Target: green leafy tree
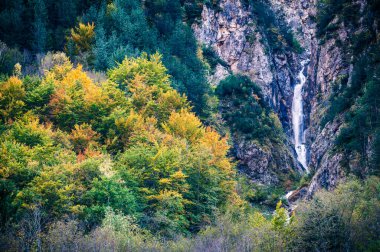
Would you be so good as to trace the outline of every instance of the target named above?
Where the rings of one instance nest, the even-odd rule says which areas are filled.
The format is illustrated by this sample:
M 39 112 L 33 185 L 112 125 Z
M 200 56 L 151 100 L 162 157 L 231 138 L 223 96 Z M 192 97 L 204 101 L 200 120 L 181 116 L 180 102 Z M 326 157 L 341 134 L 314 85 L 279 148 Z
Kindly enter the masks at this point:
M 313 200 L 308 203 L 304 203 L 297 208 L 296 215 L 297 220 L 296 224 L 293 248 L 298 251 L 310 250 L 352 250 L 375 251 L 379 241 L 378 227 L 379 211 L 375 209 L 379 208 L 379 190 L 377 177 L 372 177 L 364 182 L 360 182 L 356 179 L 352 179 L 346 183 L 340 184 L 335 191 L 331 192 L 322 191 L 317 193 Z
M 128 215 L 132 215 L 136 214 L 140 207 L 137 204 L 136 198 L 132 191 L 126 187 L 124 182 L 116 177 L 112 176 L 110 177 L 103 177 L 99 179 L 98 178 L 94 179 L 91 183 L 91 189 L 86 192 L 83 196 L 83 203 L 86 207 L 83 214 L 84 214 L 87 225 L 92 226 L 101 223 L 106 213 L 109 208 L 120 212 Z

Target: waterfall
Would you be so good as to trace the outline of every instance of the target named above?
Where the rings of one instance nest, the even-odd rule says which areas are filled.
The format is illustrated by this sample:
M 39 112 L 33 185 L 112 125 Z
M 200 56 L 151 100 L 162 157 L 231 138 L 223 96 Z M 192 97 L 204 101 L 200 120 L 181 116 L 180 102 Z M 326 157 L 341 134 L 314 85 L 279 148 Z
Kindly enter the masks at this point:
M 307 161 L 307 151 L 305 143 L 304 128 L 303 100 L 302 94 L 302 90 L 304 85 L 306 81 L 306 78 L 304 74 L 305 66 L 308 62 L 308 60 L 303 60 L 301 63 L 301 70 L 298 75 L 298 82 L 294 88 L 294 93 L 292 107 L 292 120 L 294 136 L 294 142 L 297 155 L 297 159 L 302 165 L 304 169 L 308 172 Z

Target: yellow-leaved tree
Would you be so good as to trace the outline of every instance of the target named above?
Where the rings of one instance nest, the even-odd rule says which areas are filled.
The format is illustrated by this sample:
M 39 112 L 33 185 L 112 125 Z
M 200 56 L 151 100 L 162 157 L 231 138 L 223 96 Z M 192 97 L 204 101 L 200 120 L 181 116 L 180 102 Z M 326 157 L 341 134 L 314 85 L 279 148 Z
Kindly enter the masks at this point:
M 20 79 L 16 76 L 12 76 L 6 81 L 0 83 L 0 117 L 2 122 L 5 123 L 10 120 L 16 119 L 15 117 L 20 115 L 25 104 L 24 100 L 25 96 L 25 90 Z
M 94 41 L 95 35 L 95 30 L 94 32 L 95 27 L 94 23 L 86 23 L 88 24 L 79 23 L 79 25 L 70 31 L 70 35 L 67 39 L 69 44 L 71 41 L 75 46 L 76 53 L 81 52 L 85 52 L 91 50 L 93 41 Z
M 120 131 L 125 127 L 125 140 L 124 152 L 119 155 L 116 165 L 118 172 L 125 181 L 138 181 L 134 189 L 140 193 L 142 202 L 148 214 L 152 228 L 162 234 L 171 236 L 191 230 L 197 230 L 203 225 L 211 223 L 214 219 L 217 212 L 224 208 L 235 197 L 234 190 L 234 170 L 227 153 L 229 148 L 226 139 L 221 138 L 219 134 L 210 128 L 206 128 L 192 111 L 186 99 L 170 87 L 170 78 L 160 60 L 161 56 L 157 54 L 150 56 L 144 54 L 143 57 L 126 59 L 117 67 L 108 72 L 110 79 L 119 85 L 125 91 L 131 111 L 116 121 Z

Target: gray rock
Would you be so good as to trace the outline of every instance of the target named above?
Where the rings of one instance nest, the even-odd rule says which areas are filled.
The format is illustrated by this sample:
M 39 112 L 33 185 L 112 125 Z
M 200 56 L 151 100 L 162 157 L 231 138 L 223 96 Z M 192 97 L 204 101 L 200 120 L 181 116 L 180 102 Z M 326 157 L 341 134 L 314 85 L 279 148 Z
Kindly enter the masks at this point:
M 207 77 L 210 84 L 214 86 L 217 86 L 221 80 L 225 79 L 226 77 L 230 75 L 230 71 L 225 67 L 219 64 L 217 64 L 213 73 L 208 75 Z
M 304 87 L 304 104 L 306 131 L 306 144 L 309 150 L 308 164 L 314 175 L 308 188 L 301 188 L 295 198 L 310 197 L 320 188 L 333 189 L 345 175 L 341 166 L 343 154 L 334 149 L 334 141 L 342 126 L 343 115 L 338 116 L 335 120 L 321 127 L 320 123 L 326 111 L 332 91 L 333 83 L 344 74 L 350 76 L 353 67 L 348 64 L 341 47 L 336 46 L 337 39 L 345 42 L 349 32 L 337 18 L 333 20 L 339 28 L 337 30 L 337 38 L 331 38 L 322 42 L 317 39 L 315 18 L 317 11 L 316 4 L 318 0 L 268 0 L 277 17 L 283 17 L 306 52 L 302 55 L 297 55 L 291 52 L 279 53 L 272 53 L 261 27 L 257 26 L 256 17 L 252 15 L 252 10 L 239 0 L 220 0 L 217 10 L 203 6 L 202 22 L 192 25 L 195 35 L 199 42 L 211 46 L 216 52 L 228 65 L 230 69 L 218 66 L 214 74 L 210 77 L 210 81 L 216 84 L 228 74 L 228 70 L 245 75 L 261 87 L 265 98 L 279 117 L 288 137 L 287 144 L 279 146 L 269 143 L 263 146 L 251 141 L 246 141 L 240 137 L 234 137 L 236 155 L 245 171 L 252 179 L 258 182 L 268 184 L 274 184 L 279 182 L 279 174 L 301 169 L 295 160 L 295 153 L 292 145 L 293 139 L 293 134 L 291 126 L 291 109 L 293 94 L 293 88 L 296 81 L 295 77 L 300 68 L 300 60 L 308 56 L 310 61 L 307 70 L 307 81 Z M 349 166 L 354 168 L 360 165 L 353 159 Z M 359 0 L 362 10 L 365 5 L 365 0 Z
M 294 170 L 295 161 L 290 152 L 283 146 L 276 144 L 267 143 L 264 145 L 254 141 L 248 141 L 241 138 L 235 138 L 236 146 L 235 144 L 236 156 L 239 160 L 239 168 L 246 173 L 249 178 L 258 183 L 268 185 L 278 185 L 281 180 L 285 180 Z
M 192 25 L 195 35 L 199 42 L 212 47 L 221 59 L 227 63 L 232 73 L 245 75 L 261 87 L 265 98 L 277 113 L 288 135 L 292 140 L 291 119 L 290 111 L 293 93 L 293 86 L 295 81 L 294 74 L 298 67 L 296 57 L 293 53 L 281 54 L 271 54 L 265 39 L 256 24 L 256 20 L 250 9 L 243 5 L 240 0 L 220 0 L 218 10 L 204 6 L 202 13 L 202 22 Z M 236 136 L 234 140 L 237 157 L 247 173 L 253 179 L 262 183 L 271 184 L 278 183 L 280 174 L 288 172 L 299 167 L 294 156 L 293 146 L 284 144 L 276 149 L 272 147 L 266 150 L 251 142 L 244 141 Z M 213 84 L 217 84 L 227 73 L 226 69 L 218 66 L 215 72 L 209 79 Z

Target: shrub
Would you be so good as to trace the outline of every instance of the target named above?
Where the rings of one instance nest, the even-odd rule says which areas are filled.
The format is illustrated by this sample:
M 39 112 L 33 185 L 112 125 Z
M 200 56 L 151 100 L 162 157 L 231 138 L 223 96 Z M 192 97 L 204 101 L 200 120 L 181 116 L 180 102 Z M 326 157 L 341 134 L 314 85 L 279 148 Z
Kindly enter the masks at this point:
M 282 141 L 283 137 L 282 128 L 278 119 L 265 102 L 260 89 L 257 85 L 250 81 L 248 77 L 242 76 L 236 76 L 232 75 L 221 81 L 216 90 L 216 92 L 220 99 L 222 115 L 231 129 L 233 134 L 238 134 L 247 138 L 248 139 L 255 139 L 263 143 L 267 138 L 276 142 Z

